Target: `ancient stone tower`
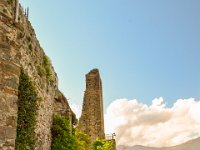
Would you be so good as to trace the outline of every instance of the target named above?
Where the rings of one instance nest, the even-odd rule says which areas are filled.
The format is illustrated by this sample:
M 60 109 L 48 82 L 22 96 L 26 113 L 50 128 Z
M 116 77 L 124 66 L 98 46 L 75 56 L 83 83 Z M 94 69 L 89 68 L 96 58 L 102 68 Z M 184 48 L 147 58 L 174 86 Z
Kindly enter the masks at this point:
M 86 89 L 84 94 L 84 98 L 82 110 L 82 114 L 80 119 L 78 128 L 90 136 L 93 141 L 95 141 L 97 137 L 98 138 L 103 139 L 105 138 L 104 129 L 104 119 L 103 106 L 102 89 L 102 85 L 100 75 L 98 69 L 93 69 L 87 74 L 86 75 Z

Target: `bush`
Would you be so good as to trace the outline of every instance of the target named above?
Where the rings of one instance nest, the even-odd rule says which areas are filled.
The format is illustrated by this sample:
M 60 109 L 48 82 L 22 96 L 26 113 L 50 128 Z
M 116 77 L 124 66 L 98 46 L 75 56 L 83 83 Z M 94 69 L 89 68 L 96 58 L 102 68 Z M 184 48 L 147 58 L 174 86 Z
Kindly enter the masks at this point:
M 88 135 L 84 133 L 77 129 L 76 129 L 75 133 L 76 139 L 76 145 L 77 145 L 76 149 L 79 150 L 91 150 L 91 146 L 92 142 Z
M 69 119 L 65 117 L 60 116 L 56 114 L 55 113 L 53 121 L 52 134 L 52 150 L 76 150 L 76 142 L 75 137 L 72 133 L 72 129 L 70 124 L 71 124 Z
M 97 139 L 93 146 L 93 149 L 96 150 L 115 150 L 115 148 L 114 144 L 112 140 L 105 140 Z

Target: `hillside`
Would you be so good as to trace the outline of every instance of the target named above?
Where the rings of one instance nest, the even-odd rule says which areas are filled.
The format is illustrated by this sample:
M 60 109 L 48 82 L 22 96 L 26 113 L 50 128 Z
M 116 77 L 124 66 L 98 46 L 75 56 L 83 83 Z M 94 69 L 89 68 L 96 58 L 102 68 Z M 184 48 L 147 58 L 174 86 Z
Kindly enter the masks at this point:
M 194 139 L 180 145 L 174 146 L 172 147 L 158 148 L 149 147 L 141 146 L 138 145 L 133 147 L 128 147 L 120 146 L 119 145 L 118 150 L 199 150 L 200 144 L 200 138 L 196 138 L 198 139 Z

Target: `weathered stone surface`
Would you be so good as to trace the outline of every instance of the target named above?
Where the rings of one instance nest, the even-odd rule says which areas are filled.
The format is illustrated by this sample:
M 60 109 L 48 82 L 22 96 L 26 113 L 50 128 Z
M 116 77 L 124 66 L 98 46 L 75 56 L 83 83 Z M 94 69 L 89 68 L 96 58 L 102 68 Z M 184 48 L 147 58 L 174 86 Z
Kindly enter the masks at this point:
M 17 120 L 16 116 L 8 116 L 6 119 L 6 124 L 7 126 L 16 127 L 16 120 Z
M 16 128 L 12 127 L 6 127 L 5 130 L 5 138 L 10 139 L 15 139 L 16 137 Z
M 2 144 L 5 138 L 5 127 L 4 126 L 0 126 L 0 139 L 2 142 Z
M 11 58 L 12 57 L 8 54 L 4 54 L 2 58 L 2 59 L 6 60 L 10 60 Z
M 0 126 L 0 139 L 2 140 L 15 139 L 16 135 L 16 128 L 4 126 Z
M 16 77 L 11 77 L 13 78 L 7 79 L 5 81 L 5 86 L 7 86 L 13 89 L 17 90 L 18 88 L 18 79 L 14 78 Z
M 15 139 L 11 139 L 7 140 L 5 144 L 6 146 L 11 148 L 11 150 L 13 146 L 14 148 L 15 144 Z
M 59 92 L 57 97 L 55 99 L 54 108 L 54 112 L 62 116 L 70 116 L 72 115 L 72 111 L 69 105 L 65 96 L 60 92 Z
M 45 54 L 38 41 L 35 32 L 27 18 L 24 14 L 23 10 L 20 5 L 18 21 L 16 22 L 14 21 L 15 15 L 15 0 L 11 1 L 5 0 L 0 0 L 0 150 L 15 150 L 15 143 L 17 123 L 18 99 L 18 92 L 20 71 L 21 67 L 23 68 L 33 82 L 36 88 L 38 99 L 37 104 L 38 108 L 36 118 L 36 122 L 35 131 L 36 137 L 35 150 L 51 150 L 51 129 L 52 123 L 53 113 L 56 112 L 62 115 L 71 115 L 71 110 L 64 96 L 58 97 L 58 83 L 57 76 L 50 62 L 48 67 L 44 65 L 44 60 Z M 46 75 L 40 76 L 38 69 L 38 66 L 43 67 L 43 71 L 47 68 L 51 71 L 51 75 L 49 76 Z
M 53 67 L 51 67 L 52 73 L 52 77 L 51 77 L 54 82 L 55 83 L 51 85 L 45 78 L 41 78 L 38 74 L 36 66 L 41 65 L 43 61 L 44 53 L 29 22 L 23 13 L 21 8 L 19 13 L 20 19 L 18 23 L 13 23 L 14 5 L 9 4 L 4 0 L 0 0 L 0 7 L 3 9 L 0 9 L 0 48 L 2 48 L 0 52 L 0 115 L 0 138 L 1 140 L 0 149 L 14 149 L 16 133 L 17 112 L 18 108 L 17 104 L 20 68 L 21 65 L 32 80 L 33 80 L 37 91 L 38 97 L 42 97 L 44 101 L 38 101 L 38 110 L 36 118 L 37 122 L 37 125 L 35 129 L 36 137 L 36 144 L 35 149 L 41 149 L 38 143 L 42 143 L 42 149 L 46 150 L 50 149 L 51 141 L 51 130 L 52 118 L 54 110 L 53 103 L 54 105 L 54 98 L 56 94 L 57 90 L 57 79 L 56 75 L 53 70 Z M 42 82 L 46 86 L 40 87 Z M 31 44 L 32 50 L 30 50 L 30 42 Z M 37 60 L 37 64 L 35 64 L 35 60 Z M 7 11 L 2 11 L 4 9 Z
M 93 69 L 87 74 L 86 75 L 86 92 L 85 90 L 83 105 L 81 119 L 80 117 L 78 128 L 90 136 L 93 141 L 95 141 L 97 137 L 98 138 L 103 139 L 105 138 L 104 129 L 104 124 L 103 105 L 102 86 L 100 75 L 98 69 Z
M 3 86 L 0 82 L 0 90 L 4 89 L 3 88 Z

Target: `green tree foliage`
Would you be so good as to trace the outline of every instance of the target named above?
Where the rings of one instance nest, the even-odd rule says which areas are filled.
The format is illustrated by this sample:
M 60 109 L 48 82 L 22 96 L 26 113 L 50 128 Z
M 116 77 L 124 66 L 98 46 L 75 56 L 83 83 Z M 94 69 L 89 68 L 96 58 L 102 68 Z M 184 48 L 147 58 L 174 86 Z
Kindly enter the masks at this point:
M 76 150 L 91 150 L 92 141 L 91 140 L 88 135 L 84 133 L 77 129 L 76 129 L 75 133 L 76 141 L 76 146 L 77 144 Z
M 114 150 L 114 145 L 112 144 L 114 144 L 112 140 L 105 140 L 97 139 L 93 146 L 93 149 L 96 150 Z
M 23 70 L 21 70 L 21 72 L 19 81 L 19 85 L 18 106 L 18 111 L 17 130 L 17 134 L 15 150 L 32 150 L 34 149 L 35 141 L 35 135 L 34 130 L 36 119 L 36 115 L 37 107 L 36 105 L 37 97 L 36 93 L 35 88 L 32 82 L 29 78 L 28 75 L 25 74 Z
M 52 138 L 53 136 L 52 145 L 52 150 L 76 150 L 76 141 L 75 137 L 72 133 L 72 129 L 70 124 L 71 124 L 69 119 L 65 117 L 60 116 L 56 114 L 54 116 L 52 131 Z

